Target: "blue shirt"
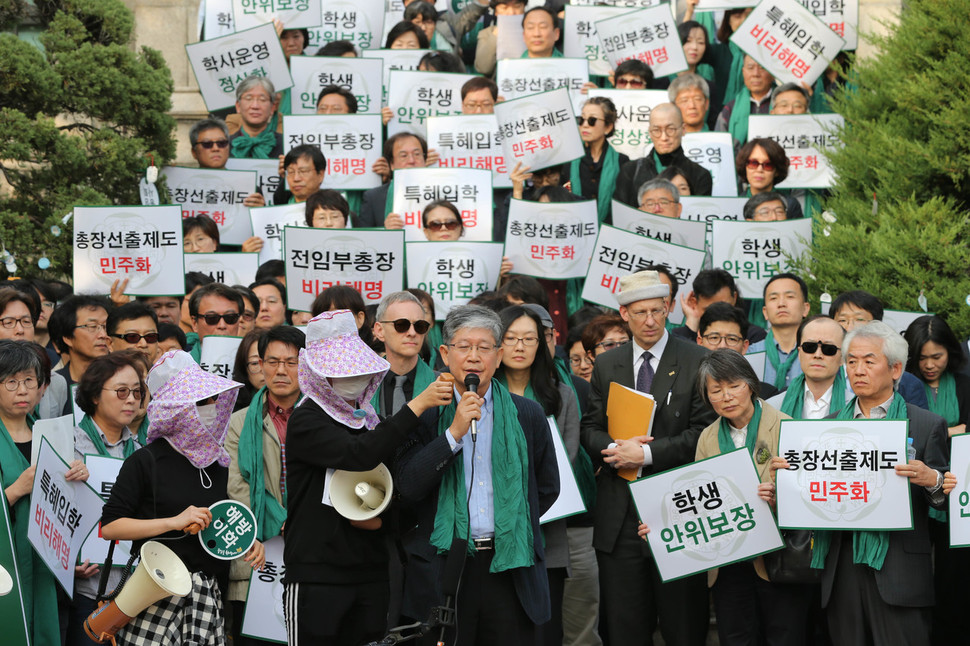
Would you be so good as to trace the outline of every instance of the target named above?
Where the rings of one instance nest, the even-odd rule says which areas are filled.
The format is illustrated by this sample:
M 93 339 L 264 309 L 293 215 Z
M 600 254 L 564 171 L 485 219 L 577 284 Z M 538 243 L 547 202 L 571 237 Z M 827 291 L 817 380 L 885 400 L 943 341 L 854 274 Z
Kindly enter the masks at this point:
M 766 357 L 764 373 L 762 380 L 767 383 L 774 385 L 777 373 L 776 369 Z M 785 381 L 786 387 L 791 381 L 795 377 L 803 373 L 799 360 L 796 359 L 790 367 Z M 767 338 L 750 345 L 747 351 L 749 353 L 762 352 L 766 351 Z M 799 351 L 796 346 L 790 353 L 786 353 L 780 348 L 776 341 L 775 345 L 777 349 L 779 359 L 782 363 L 787 360 L 790 355 Z
M 492 436 L 494 406 L 491 385 L 483 398 L 482 418 L 477 421 L 477 441 L 472 445 L 470 432 L 464 436 L 461 442 L 456 442 L 450 433 L 446 434 L 450 446 L 455 453 L 462 449 L 466 497 L 471 491 L 468 504 L 469 512 L 470 536 L 474 538 L 494 537 L 494 511 L 491 460 Z M 460 399 L 459 394 L 455 391 L 456 400 Z M 472 472 L 474 468 L 474 481 L 472 481 Z

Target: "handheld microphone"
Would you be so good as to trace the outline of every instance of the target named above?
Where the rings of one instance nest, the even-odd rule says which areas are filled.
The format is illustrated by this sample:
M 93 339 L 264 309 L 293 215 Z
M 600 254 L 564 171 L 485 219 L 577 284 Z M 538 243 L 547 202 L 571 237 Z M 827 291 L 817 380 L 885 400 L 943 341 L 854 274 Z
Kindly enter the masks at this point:
M 469 373 L 465 375 L 464 384 L 466 390 L 470 390 L 477 393 L 477 389 L 480 383 L 480 379 L 478 375 L 473 373 Z M 474 444 L 477 440 L 477 420 L 473 419 L 470 426 L 471 438 Z

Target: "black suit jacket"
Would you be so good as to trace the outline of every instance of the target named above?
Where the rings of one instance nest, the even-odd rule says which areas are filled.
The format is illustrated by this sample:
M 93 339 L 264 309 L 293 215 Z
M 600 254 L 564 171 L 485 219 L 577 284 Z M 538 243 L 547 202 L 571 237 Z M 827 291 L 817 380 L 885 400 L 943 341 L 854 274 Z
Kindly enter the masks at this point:
M 362 199 L 359 213 L 358 213 L 354 222 L 354 228 L 383 228 L 385 219 L 387 214 L 386 205 L 390 183 L 385 183 L 380 186 L 366 191 L 362 195 Z
M 694 461 L 697 440 L 702 430 L 716 419 L 714 412 L 701 398 L 695 387 L 697 369 L 709 350 L 668 334 L 667 345 L 660 359 L 651 388 L 657 404 L 654 420 L 651 446 L 653 465 L 644 469 L 644 475 L 656 473 Z M 614 441 L 609 436 L 606 415 L 610 383 L 614 382 L 635 389 L 633 366 L 634 342 L 609 351 L 597 357 L 592 376 L 589 404 L 581 423 L 581 441 L 594 460 L 602 464 L 602 450 Z M 610 465 L 605 465 L 597 479 L 597 499 L 595 511 L 593 547 L 611 553 L 627 513 L 635 513 L 626 481 Z
M 931 544 L 928 531 L 928 512 L 929 494 L 923 486 L 911 485 L 911 497 L 914 528 L 910 530 L 889 532 L 889 545 L 883 567 L 874 573 L 879 594 L 887 605 L 910 607 L 926 607 L 934 604 L 934 581 Z M 907 404 L 909 433 L 916 451 L 916 458 L 941 473 L 946 471 L 949 461 L 947 446 L 948 433 L 945 419 L 912 404 Z M 835 532 L 822 574 L 822 606 L 828 606 L 838 565 L 840 549 L 851 549 L 851 532 Z
M 432 607 L 443 603 L 440 573 L 446 556 L 436 554 L 436 549 L 429 543 L 435 518 L 440 481 L 445 472 L 462 453 L 453 454 L 446 436 L 438 434 L 437 422 L 423 425 L 409 439 L 394 465 L 394 483 L 403 503 L 409 506 L 413 525 L 403 529 L 402 541 L 409 553 L 402 613 L 410 617 L 424 621 Z M 558 468 L 548 425 L 541 407 L 535 402 L 516 395 L 511 395 L 527 442 L 529 473 L 528 501 L 531 513 L 535 562 L 532 567 L 514 569 L 512 573 L 518 598 L 527 615 L 537 624 L 545 623 L 551 617 L 551 605 L 539 517 L 552 506 L 559 494 Z

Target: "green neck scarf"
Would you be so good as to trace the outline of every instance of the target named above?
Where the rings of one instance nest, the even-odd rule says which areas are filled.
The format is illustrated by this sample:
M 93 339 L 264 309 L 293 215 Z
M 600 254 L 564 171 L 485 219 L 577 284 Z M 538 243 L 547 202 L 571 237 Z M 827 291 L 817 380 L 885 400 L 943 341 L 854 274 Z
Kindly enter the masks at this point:
M 286 495 L 284 491 L 282 503 L 275 498 L 265 487 L 264 476 L 264 461 L 262 437 L 264 430 L 263 418 L 267 391 L 265 385 L 256 392 L 246 414 L 245 420 L 240 434 L 238 448 L 238 466 L 240 474 L 249 485 L 250 507 L 255 515 L 257 526 L 257 537 L 261 542 L 280 534 L 286 519 Z
M 779 410 L 795 419 L 801 419 L 804 400 L 804 392 L 805 376 L 801 374 L 791 380 Z M 844 370 L 841 366 L 837 372 L 832 387 L 832 395 L 829 406 L 829 414 L 841 411 L 845 403 L 846 382 Z
M 797 348 L 794 349 L 783 363 L 780 358 L 780 354 L 774 339 L 773 331 L 769 331 L 765 340 L 766 356 L 771 365 L 775 368 L 776 373 L 773 385 L 780 390 L 784 390 L 786 388 L 788 372 L 798 358 Z
M 660 159 L 660 154 L 655 149 L 651 151 L 651 155 L 654 161 L 656 171 L 658 176 L 666 170 L 666 166 L 664 166 Z
M 852 535 L 853 541 L 853 563 L 866 565 L 876 570 L 880 570 L 883 565 L 889 544 L 889 534 L 885 531 L 853 531 Z M 812 557 L 811 567 L 817 569 L 823 569 L 825 565 L 825 560 L 831 545 L 831 531 L 816 531 Z M 908 419 L 905 399 L 895 392 L 888 410 L 886 419 Z M 857 397 L 853 399 L 840 411 L 836 419 L 843 420 L 851 420 L 854 416 Z
M 426 342 L 428 345 L 430 351 L 428 365 L 433 368 L 436 365 L 439 347 L 443 344 L 443 340 L 441 332 L 441 326 L 436 324 L 430 328 L 426 337 Z
M 30 494 L 19 499 L 10 509 L 12 537 L 18 577 L 22 593 L 27 624 L 33 646 L 60 646 L 57 612 L 56 582 L 49 569 L 36 554 L 27 537 L 30 520 Z M 0 478 L 4 489 L 12 485 L 29 465 L 0 419 Z M 28 425 L 32 426 L 33 418 L 28 416 Z
M 754 413 L 747 425 L 745 440 L 745 447 L 748 454 L 753 457 L 754 450 L 756 444 L 762 411 L 762 407 L 757 398 L 754 403 Z M 726 418 L 720 417 L 718 436 L 718 442 L 720 453 L 725 454 L 730 452 L 736 450 L 735 445 L 730 433 L 730 424 Z
M 235 158 L 268 159 L 276 145 L 276 139 L 275 135 L 277 126 L 278 114 L 274 115 L 261 133 L 254 137 L 250 136 L 242 127 L 239 131 L 240 135 L 232 140 L 231 147 L 231 156 Z
M 521 567 L 531 567 L 534 563 L 533 533 L 528 498 L 528 457 L 526 440 L 517 415 L 517 411 L 508 389 L 493 379 L 491 385 L 494 410 L 492 429 L 492 472 L 495 540 L 495 552 L 489 571 L 494 573 Z M 445 472 L 441 482 L 431 544 L 441 552 L 449 550 L 455 535 L 467 539 L 469 521 L 466 505 L 466 492 L 463 458 L 459 456 Z M 446 433 L 454 418 L 456 406 L 454 402 L 441 409 L 438 425 L 439 435 Z M 464 450 L 472 450 L 467 445 Z
M 193 332 L 186 332 L 186 343 L 188 348 L 187 353 L 199 364 L 201 357 L 201 341 L 197 333 Z
M 137 440 L 140 446 L 144 447 L 148 445 L 147 438 L 147 433 L 149 426 L 149 420 L 147 414 L 143 419 L 137 431 Z
M 940 377 L 937 392 L 934 397 L 933 389 L 924 382 L 923 386 L 927 397 L 930 411 L 943 417 L 949 427 L 956 426 L 960 420 L 960 414 L 957 399 L 955 379 L 951 371 L 944 371 Z
M 281 96 L 278 111 L 279 114 L 286 115 L 292 115 L 291 102 L 291 88 L 288 88 L 280 92 Z
M 415 397 L 426 389 L 437 378 L 431 367 L 419 358 L 417 362 L 413 392 L 413 396 Z M 380 412 L 383 418 L 385 412 L 382 404 L 383 400 L 383 380 L 371 400 L 371 404 L 375 410 Z
M 389 183 L 385 201 L 385 217 L 393 211 L 394 182 L 392 173 L 392 178 Z M 383 222 L 378 223 L 379 227 L 383 228 Z
M 613 191 L 619 171 L 619 156 L 615 149 L 607 143 L 604 143 L 603 162 L 597 193 L 597 210 L 599 223 L 603 223 L 610 213 Z M 578 195 L 583 195 L 582 185 L 580 177 L 580 159 L 574 159 L 570 165 L 570 185 L 572 193 Z
M 751 96 L 749 90 L 743 86 L 734 96 L 734 105 L 728 123 L 728 130 L 731 134 L 733 139 L 742 145 L 747 141 L 748 131 L 748 124 L 751 111 Z
M 734 42 L 729 40 L 728 42 L 729 50 L 732 56 L 728 80 L 725 91 L 724 97 L 732 97 L 745 87 L 743 83 L 743 63 L 745 54 Z
M 79 426 L 86 434 L 95 446 L 99 456 L 106 457 L 112 457 L 108 451 L 106 446 L 97 427 L 90 416 L 84 415 Z M 123 453 L 124 458 L 128 458 L 139 448 L 134 438 L 130 434 L 128 439 L 124 440 Z

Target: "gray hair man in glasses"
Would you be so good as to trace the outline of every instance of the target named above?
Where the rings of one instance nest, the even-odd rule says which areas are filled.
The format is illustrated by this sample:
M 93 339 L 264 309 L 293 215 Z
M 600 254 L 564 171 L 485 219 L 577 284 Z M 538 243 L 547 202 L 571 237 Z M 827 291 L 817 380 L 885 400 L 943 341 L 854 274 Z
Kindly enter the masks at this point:
M 836 321 L 828 316 L 819 315 L 805 319 L 797 329 L 796 344 L 802 375 L 793 379 L 787 391 L 769 399 L 768 403 L 797 419 L 821 419 L 843 407 L 853 394 L 846 381 L 843 366 L 842 344 L 846 333 Z
M 683 206 L 679 201 L 680 194 L 675 185 L 668 180 L 658 177 L 646 182 L 639 188 L 637 200 L 641 211 L 670 218 L 680 218 Z
M 430 327 L 420 300 L 409 292 L 401 291 L 389 294 L 379 304 L 373 329 L 374 338 L 383 343 L 390 368 L 377 392 L 375 408 L 382 419 L 393 415 L 409 402 L 416 393 L 421 393 L 434 378 L 434 371 L 419 357 Z M 416 382 L 423 384 L 416 388 Z

